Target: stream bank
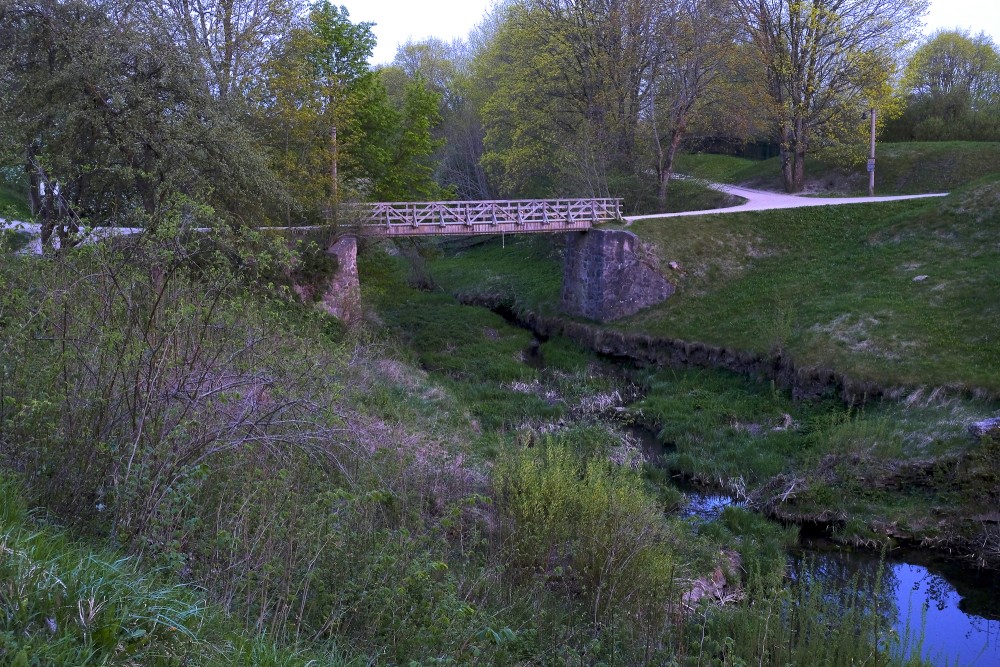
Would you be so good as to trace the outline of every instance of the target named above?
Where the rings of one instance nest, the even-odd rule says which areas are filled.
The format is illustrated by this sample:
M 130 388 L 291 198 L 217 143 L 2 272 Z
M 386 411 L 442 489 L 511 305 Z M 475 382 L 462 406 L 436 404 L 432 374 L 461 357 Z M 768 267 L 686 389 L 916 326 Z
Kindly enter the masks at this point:
M 780 349 L 765 355 L 692 341 L 628 332 L 557 316 L 548 316 L 517 308 L 508 298 L 499 295 L 462 292 L 453 296 L 464 305 L 486 308 L 545 339 L 554 336 L 563 336 L 598 354 L 661 367 L 721 369 L 756 378 L 772 381 L 779 387 L 790 392 L 795 400 L 810 400 L 833 395 L 847 405 L 860 406 L 882 399 L 901 400 L 911 395 L 919 388 L 904 386 L 888 386 L 869 380 L 858 379 L 828 368 L 800 366 Z M 939 396 L 966 395 L 985 400 L 996 400 L 1000 397 L 980 390 L 968 390 L 943 387 L 936 390 Z
M 886 546 L 928 550 L 981 567 L 1000 568 L 1000 516 L 993 508 L 1000 489 L 995 482 L 999 473 L 991 452 L 999 446 L 986 439 L 972 456 L 950 453 L 905 460 L 877 459 L 858 451 L 828 454 L 814 464 L 813 474 L 805 476 L 780 472 L 749 486 L 743 478 L 721 475 L 695 481 L 746 496 L 751 507 L 770 518 L 855 547 L 878 549 Z M 855 380 L 831 370 L 799 367 L 779 351 L 768 357 L 704 344 L 607 329 L 596 325 L 516 309 L 507 299 L 494 295 L 460 294 L 455 298 L 464 305 L 489 309 L 515 325 L 531 331 L 540 342 L 560 335 L 591 351 L 614 360 L 647 367 L 683 369 L 719 369 L 767 383 L 790 393 L 794 403 L 807 403 L 834 397 L 850 410 L 862 410 L 884 400 L 898 402 L 913 395 L 913 388 L 881 386 L 873 382 Z M 866 497 L 874 492 L 890 498 L 925 493 L 927 507 L 917 519 L 896 517 L 880 497 L 872 516 L 861 519 L 842 509 L 845 496 Z M 788 429 L 793 420 L 785 413 L 785 425 L 736 424 L 737 428 L 754 432 Z M 973 512 L 954 500 L 954 495 L 975 495 L 977 506 Z M 668 465 L 674 475 L 691 473 Z M 655 432 L 658 425 L 647 421 L 644 425 Z M 941 391 L 934 400 L 945 400 Z
M 818 580 L 828 595 L 842 597 L 858 594 L 877 601 L 877 608 L 889 617 L 899 645 L 897 650 L 904 660 L 918 657 L 930 664 L 966 667 L 983 667 L 1000 664 L 1000 572 L 972 568 L 917 550 L 898 549 L 888 553 L 862 549 L 846 549 L 825 539 L 806 538 L 788 554 L 788 573 L 793 586 L 805 578 Z M 707 523 L 717 520 L 727 507 L 745 505 L 725 495 L 698 491 L 682 484 L 688 502 L 682 513 L 695 521 Z

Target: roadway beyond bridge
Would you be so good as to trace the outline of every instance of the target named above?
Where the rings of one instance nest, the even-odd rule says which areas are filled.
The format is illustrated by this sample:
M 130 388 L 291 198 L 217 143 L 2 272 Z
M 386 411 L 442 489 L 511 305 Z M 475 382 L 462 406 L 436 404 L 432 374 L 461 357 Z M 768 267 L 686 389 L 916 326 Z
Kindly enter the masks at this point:
M 438 235 L 469 235 L 531 233 L 554 233 L 587 230 L 599 223 L 622 220 L 622 200 L 613 198 L 590 198 L 584 199 L 475 201 L 375 203 L 350 205 L 346 210 L 348 222 L 345 226 L 356 226 L 365 235 L 388 237 Z

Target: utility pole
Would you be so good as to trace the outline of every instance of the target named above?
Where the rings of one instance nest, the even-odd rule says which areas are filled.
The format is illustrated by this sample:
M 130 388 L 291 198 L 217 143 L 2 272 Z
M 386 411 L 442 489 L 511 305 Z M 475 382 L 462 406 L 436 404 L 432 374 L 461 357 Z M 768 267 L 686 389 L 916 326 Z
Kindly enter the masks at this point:
M 338 172 L 339 150 L 337 131 L 337 127 L 334 125 L 331 130 L 332 148 L 332 166 L 331 170 L 332 184 L 332 190 L 334 202 L 336 202 L 339 194 L 338 189 Z
M 876 136 L 876 109 L 871 107 L 870 114 L 870 148 L 869 157 L 867 165 L 867 170 L 869 174 L 869 196 L 874 196 L 875 192 L 875 166 L 876 150 L 875 146 Z
M 336 125 L 332 125 L 330 133 L 331 139 L 331 151 L 332 155 L 331 168 L 331 191 L 332 195 L 327 214 L 327 225 L 336 220 L 337 214 L 336 208 L 338 203 L 339 193 L 338 182 L 339 184 L 338 173 L 339 149 L 337 131 Z

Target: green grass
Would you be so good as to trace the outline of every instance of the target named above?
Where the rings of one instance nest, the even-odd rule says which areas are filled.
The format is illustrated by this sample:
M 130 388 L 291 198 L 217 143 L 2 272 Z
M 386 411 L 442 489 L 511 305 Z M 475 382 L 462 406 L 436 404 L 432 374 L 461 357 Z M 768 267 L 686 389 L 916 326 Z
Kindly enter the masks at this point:
M 552 314 L 557 313 L 562 279 L 562 235 L 515 235 L 502 240 L 488 238 L 468 247 L 442 246 L 443 250 L 430 264 L 434 278 L 440 286 L 450 293 L 498 296 L 507 300 L 513 305 L 526 306 L 541 313 Z
M 885 195 L 951 191 L 992 172 L 1000 171 L 1000 142 L 955 142 L 879 143 L 877 147 L 876 194 Z M 744 184 L 754 187 L 778 190 L 782 188 L 780 173 L 780 158 L 757 161 L 721 155 L 696 154 L 678 156 L 678 172 L 719 182 Z M 820 158 L 806 158 L 807 181 L 819 192 L 866 195 L 868 180 L 863 161 L 848 170 L 826 163 Z
M 665 206 L 661 207 L 657 201 L 656 184 L 654 180 L 647 179 L 637 182 L 638 192 L 624 193 L 624 211 L 626 215 L 635 215 L 712 209 L 736 205 L 744 200 L 711 188 L 699 180 L 685 179 L 672 179 L 668 186 Z
M 14 667 L 34 665 L 143 665 L 155 666 L 194 665 L 252 665 L 262 667 L 345 665 L 341 658 L 309 655 L 276 645 L 264 637 L 250 635 L 235 627 L 192 588 L 168 581 L 161 573 L 144 571 L 135 561 L 92 548 L 69 538 L 63 531 L 33 519 L 19 499 L 19 488 L 6 477 L 0 477 L 0 663 Z
M 834 368 L 854 377 L 891 385 L 961 386 L 1000 394 L 1000 348 L 994 334 L 1000 327 L 1000 277 L 995 270 L 1000 258 L 997 200 L 1000 181 L 987 181 L 943 200 L 752 213 L 694 219 L 641 221 L 631 228 L 654 247 L 663 261 L 676 261 L 684 268 L 677 295 L 666 303 L 643 312 L 619 325 L 624 328 L 764 353 L 783 348 L 801 365 Z
M 724 155 L 699 153 L 678 155 L 676 161 L 678 173 L 721 183 L 740 183 L 764 175 L 771 175 L 776 168 L 777 162 L 773 160 L 754 160 Z
M 531 333 L 484 308 L 462 305 L 446 292 L 417 289 L 407 282 L 407 262 L 374 250 L 362 256 L 360 267 L 364 288 L 378 309 L 380 318 L 413 355 L 413 360 L 426 372 L 475 419 L 477 425 L 488 431 L 530 427 L 558 421 L 571 412 L 585 411 L 591 397 L 615 391 L 615 382 L 602 376 L 596 358 L 563 339 L 557 338 L 538 344 Z M 544 271 L 535 278 L 540 287 L 551 281 Z M 534 354 L 545 360 L 543 369 L 530 357 Z M 426 253 L 437 252 L 433 246 L 423 248 Z M 549 268 L 551 263 L 539 262 L 537 266 Z M 530 273 L 521 277 L 531 280 Z
M 966 434 L 965 425 L 990 414 L 995 407 L 982 401 L 930 399 L 924 394 L 906 402 L 881 402 L 862 408 L 847 407 L 836 400 L 797 402 L 768 384 L 721 371 L 699 370 L 648 370 L 643 377 L 644 397 L 631 407 L 646 423 L 656 424 L 658 437 L 667 450 L 663 461 L 673 471 L 712 487 L 722 487 L 737 496 L 748 495 L 767 502 L 791 488 L 793 492 L 782 503 L 782 512 L 808 518 L 830 513 L 847 523 L 835 537 L 851 545 L 880 543 L 868 526 L 891 526 L 896 534 L 910 533 L 922 537 L 962 534 L 970 528 L 962 517 L 990 510 L 989 485 L 970 463 L 956 467 L 957 460 L 988 459 Z M 937 523 L 947 515 L 949 526 Z
M 669 301 L 615 324 L 616 328 L 746 350 L 765 355 L 781 348 L 801 366 L 829 367 L 855 378 L 892 386 L 950 386 L 1000 395 L 1000 349 L 996 337 L 1000 322 L 1000 210 L 1000 181 L 987 178 L 944 199 L 645 220 L 629 228 L 654 248 L 662 266 L 676 261 L 681 270 L 669 272 L 679 289 Z M 507 239 L 506 243 L 486 243 L 431 261 L 432 275 L 450 293 L 495 294 L 519 309 L 557 315 L 561 282 L 560 238 L 547 237 Z
M 796 402 L 770 385 L 719 371 L 650 370 L 641 377 L 643 399 L 631 407 L 641 421 L 654 425 L 667 450 L 666 463 L 674 472 L 765 501 L 779 497 L 782 514 L 807 518 L 825 515 L 845 521 L 837 538 L 852 544 L 871 544 L 875 535 L 897 534 L 962 541 L 977 531 L 966 517 L 989 508 L 988 482 L 955 465 L 980 451 L 964 431 L 968 423 L 997 413 L 996 402 L 959 397 L 963 391 L 994 398 L 1000 394 L 1000 347 L 994 339 L 1000 327 L 1000 281 L 994 268 L 1000 264 L 1000 179 L 986 178 L 945 199 L 645 221 L 630 227 L 654 248 L 661 264 L 678 261 L 678 292 L 670 301 L 609 326 L 627 332 L 690 340 L 767 355 L 780 349 L 801 367 L 832 368 L 851 377 L 900 388 L 902 400 L 874 403 L 862 409 L 848 408 L 837 401 Z M 560 239 L 540 236 L 477 244 L 441 254 L 429 262 L 429 271 L 449 293 L 487 294 L 518 311 L 557 316 L 561 281 Z

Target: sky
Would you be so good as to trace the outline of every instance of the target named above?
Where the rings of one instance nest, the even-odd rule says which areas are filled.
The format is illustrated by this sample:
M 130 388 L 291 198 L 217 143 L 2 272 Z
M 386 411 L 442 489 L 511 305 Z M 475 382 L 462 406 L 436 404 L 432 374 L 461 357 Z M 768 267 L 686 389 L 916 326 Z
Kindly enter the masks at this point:
M 465 38 L 473 27 L 480 22 L 489 8 L 494 4 L 494 0 L 334 0 L 335 4 L 347 6 L 352 22 L 370 21 L 376 23 L 373 30 L 378 40 L 372 60 L 373 64 L 390 63 L 395 56 L 397 47 L 410 39 L 417 41 L 433 36 L 449 42 L 457 38 Z M 1000 45 L 1000 0 L 931 0 L 931 8 L 925 19 L 925 34 L 940 28 L 958 27 L 970 30 L 974 33 L 986 32 Z

